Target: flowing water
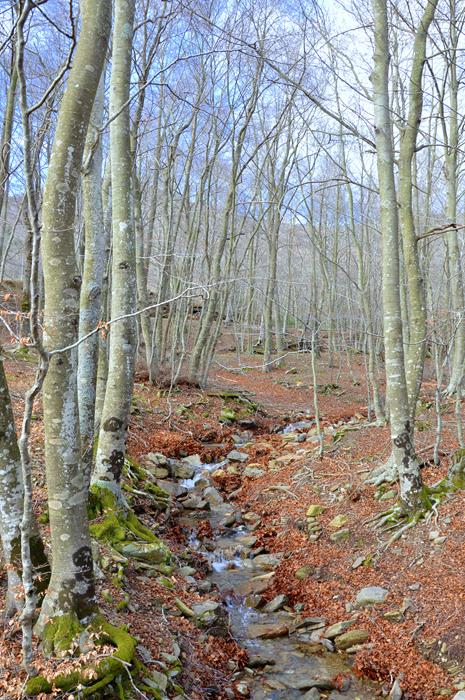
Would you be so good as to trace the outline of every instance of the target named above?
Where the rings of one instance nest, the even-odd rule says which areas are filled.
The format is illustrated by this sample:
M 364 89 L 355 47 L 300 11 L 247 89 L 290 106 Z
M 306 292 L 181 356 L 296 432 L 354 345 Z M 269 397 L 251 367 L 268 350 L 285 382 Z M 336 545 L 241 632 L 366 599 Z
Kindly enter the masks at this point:
M 238 588 L 255 576 L 267 573 L 270 566 L 264 568 L 256 565 L 251 557 L 251 534 L 244 525 L 228 528 L 228 536 L 217 535 L 214 540 L 214 551 L 208 551 L 196 537 L 196 519 L 209 520 L 214 531 L 229 516 L 235 513 L 233 505 L 223 502 L 207 512 L 203 511 L 182 518 L 183 524 L 191 529 L 190 545 L 210 561 L 210 578 L 221 593 L 228 612 L 231 633 L 240 645 L 247 650 L 249 657 L 258 666 L 253 675 L 243 677 L 249 688 L 251 700 L 302 700 L 311 687 L 319 688 L 329 700 L 373 700 L 377 689 L 367 681 L 361 681 L 351 673 L 347 656 L 323 650 L 317 654 L 306 653 L 301 649 L 315 641 L 304 627 L 291 634 L 272 639 L 252 638 L 249 626 L 256 624 L 270 624 L 294 627 L 299 618 L 295 613 L 282 611 L 271 613 L 266 613 L 249 606 L 244 595 L 238 595 Z M 222 464 L 202 465 L 192 479 L 183 481 L 183 486 L 193 490 L 201 477 L 207 478 L 209 473 Z M 343 674 L 348 687 L 340 691 L 332 689 L 332 680 L 339 674 Z

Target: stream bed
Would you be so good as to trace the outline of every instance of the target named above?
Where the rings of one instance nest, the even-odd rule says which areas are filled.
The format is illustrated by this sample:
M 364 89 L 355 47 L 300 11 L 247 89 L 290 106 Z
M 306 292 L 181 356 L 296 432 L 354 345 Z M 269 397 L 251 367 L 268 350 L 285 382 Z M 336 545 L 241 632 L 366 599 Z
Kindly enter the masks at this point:
M 284 555 L 260 554 L 255 557 L 253 527 L 243 523 L 235 506 L 223 500 L 213 487 L 216 502 L 211 504 L 211 510 L 185 510 L 180 524 L 191 532 L 189 544 L 209 562 L 209 580 L 220 592 L 229 617 L 229 628 L 233 637 L 248 653 L 249 663 L 237 684 L 244 696 L 257 700 L 317 700 L 321 698 L 355 700 L 371 700 L 379 694 L 379 688 L 367 681 L 357 678 L 350 670 L 350 656 L 331 651 L 331 642 L 327 641 L 327 648 L 322 644 L 314 654 L 319 630 L 329 624 L 321 618 L 304 618 L 292 608 L 279 605 L 277 610 L 257 609 L 253 607 L 262 581 L 264 587 L 273 575 L 273 568 Z M 180 483 L 188 491 L 187 498 L 196 493 L 211 489 L 210 474 L 221 465 L 199 464 L 193 477 Z M 196 539 L 197 522 L 208 520 L 214 532 L 213 539 L 207 542 Z M 338 682 L 339 690 L 335 686 L 335 677 L 342 680 L 342 687 Z

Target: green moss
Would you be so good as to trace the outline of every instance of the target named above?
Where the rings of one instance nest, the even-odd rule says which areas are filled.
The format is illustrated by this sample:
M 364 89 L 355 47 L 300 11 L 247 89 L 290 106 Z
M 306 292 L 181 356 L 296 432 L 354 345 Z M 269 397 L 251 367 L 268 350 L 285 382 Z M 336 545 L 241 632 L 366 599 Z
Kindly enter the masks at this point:
M 122 525 L 118 516 L 114 514 L 109 514 L 100 523 L 94 523 L 90 525 L 90 531 L 92 536 L 100 541 L 108 542 L 112 544 L 126 540 L 126 531 L 123 525 Z
M 46 655 L 54 654 L 58 656 L 64 656 L 69 654 L 73 651 L 73 644 L 76 645 L 76 639 L 78 639 L 83 629 L 82 625 L 79 621 L 76 614 L 72 613 L 68 613 L 54 618 L 46 624 L 43 635 L 43 647 Z
M 53 688 L 51 683 L 43 676 L 37 676 L 28 679 L 25 688 L 25 696 L 34 696 L 38 695 L 42 693 L 51 693 Z
M 135 657 L 136 640 L 132 637 L 124 627 L 116 627 L 107 622 L 100 614 L 95 616 L 88 628 L 89 632 L 97 636 L 97 645 L 105 645 L 110 644 L 116 648 L 114 654 L 101 660 L 97 665 L 90 667 L 95 671 L 96 679 L 92 684 L 88 686 L 88 676 L 86 672 L 86 667 L 67 673 L 59 674 L 53 678 L 53 683 L 42 677 L 31 679 L 27 694 L 36 695 L 42 692 L 50 692 L 54 689 L 59 689 L 65 691 L 72 691 L 79 686 L 83 697 L 99 697 L 99 692 L 115 682 L 118 692 L 118 696 L 124 697 L 121 678 L 133 664 Z M 71 615 L 64 615 L 56 618 L 46 625 L 44 639 L 44 645 L 53 645 L 54 650 L 67 646 L 67 650 L 84 629 L 75 616 Z

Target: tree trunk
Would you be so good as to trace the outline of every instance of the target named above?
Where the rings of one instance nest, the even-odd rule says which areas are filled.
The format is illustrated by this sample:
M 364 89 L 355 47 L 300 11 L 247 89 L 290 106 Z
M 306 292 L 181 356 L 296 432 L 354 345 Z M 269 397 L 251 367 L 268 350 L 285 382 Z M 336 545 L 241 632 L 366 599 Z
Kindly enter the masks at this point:
M 115 20 L 110 89 L 110 115 L 116 115 L 110 123 L 110 149 L 112 196 L 112 263 L 111 320 L 113 324 L 110 331 L 108 377 L 101 421 L 93 482 L 111 490 L 121 499 L 120 480 L 124 463 L 125 445 L 133 388 L 137 325 L 134 314 L 136 309 L 135 237 L 131 207 L 131 177 L 132 169 L 131 156 L 129 99 L 133 29 L 135 5 L 134 0 L 117 0 L 115 6 Z
M 46 472 L 53 558 L 51 581 L 43 603 L 37 631 L 42 631 L 47 622 L 57 616 L 69 614 L 83 620 L 95 610 L 95 593 L 92 556 L 87 516 L 87 482 L 82 468 L 77 395 L 77 350 L 59 351 L 77 342 L 80 279 L 77 273 L 74 239 L 76 197 L 86 135 L 92 108 L 104 64 L 111 24 L 111 2 L 107 0 L 97 3 L 90 0 L 81 2 L 81 31 L 73 63 L 59 111 L 55 138 L 48 170 L 43 203 L 42 249 L 45 292 L 44 317 L 44 340 L 47 351 L 52 354 L 43 392 Z

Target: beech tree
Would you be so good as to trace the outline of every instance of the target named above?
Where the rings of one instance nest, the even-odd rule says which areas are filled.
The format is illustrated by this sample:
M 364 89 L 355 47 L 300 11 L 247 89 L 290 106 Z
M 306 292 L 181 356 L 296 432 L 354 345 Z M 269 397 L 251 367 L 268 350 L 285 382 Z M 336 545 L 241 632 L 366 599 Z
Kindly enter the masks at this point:
M 71 620 L 86 621 L 95 609 L 93 565 L 87 516 L 87 481 L 82 467 L 77 394 L 77 350 L 80 279 L 77 270 L 74 242 L 76 195 L 87 132 L 94 100 L 102 74 L 111 27 L 111 2 L 83 0 L 81 7 L 81 29 L 75 55 L 59 110 L 55 137 L 47 173 L 42 210 L 42 253 L 44 273 L 44 345 L 50 356 L 50 364 L 43 388 L 45 443 L 45 459 L 51 539 L 53 555 L 51 580 L 42 606 L 37 630 L 41 630 L 58 616 L 69 615 Z

